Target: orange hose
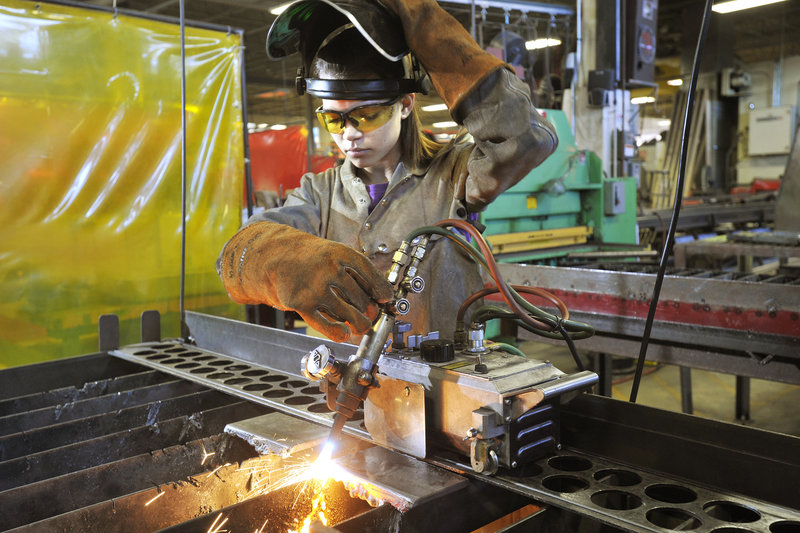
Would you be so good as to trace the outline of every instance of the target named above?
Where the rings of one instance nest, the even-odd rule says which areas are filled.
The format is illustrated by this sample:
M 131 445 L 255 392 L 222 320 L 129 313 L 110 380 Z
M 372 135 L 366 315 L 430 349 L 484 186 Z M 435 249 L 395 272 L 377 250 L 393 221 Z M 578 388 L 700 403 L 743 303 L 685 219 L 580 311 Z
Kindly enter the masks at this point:
M 569 317 L 569 311 L 565 303 L 554 295 L 543 289 L 521 285 L 511 285 L 512 288 L 518 292 L 536 295 L 547 300 L 557 307 L 562 315 L 562 319 L 567 320 Z M 468 307 L 477 300 L 490 294 L 500 292 L 497 287 L 487 287 L 470 295 L 462 304 L 458 311 L 457 317 L 457 321 L 462 321 L 465 313 Z
M 537 329 L 551 331 L 556 330 L 553 327 L 530 316 L 514 299 L 498 270 L 496 262 L 490 249 L 486 241 L 476 228 L 467 222 L 457 219 L 446 219 L 434 224 L 440 227 L 454 226 L 465 231 L 474 238 L 480 249 L 485 259 L 491 275 L 504 299 L 511 310 L 516 313 L 521 320 L 527 324 Z

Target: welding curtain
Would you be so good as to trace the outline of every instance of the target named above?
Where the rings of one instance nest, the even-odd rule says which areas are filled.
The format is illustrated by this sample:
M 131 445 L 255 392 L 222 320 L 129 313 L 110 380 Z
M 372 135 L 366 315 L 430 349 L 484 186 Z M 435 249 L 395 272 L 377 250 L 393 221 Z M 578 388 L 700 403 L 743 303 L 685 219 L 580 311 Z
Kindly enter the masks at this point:
M 99 315 L 112 312 L 120 316 L 122 345 L 139 341 L 139 313 L 152 308 L 162 313 L 162 337 L 179 337 L 182 162 L 180 25 L 109 12 L 37 2 L 3 0 L 0 4 L 0 368 L 97 351 L 97 324 Z M 237 33 L 185 27 L 186 100 L 186 308 L 236 318 L 243 311 L 230 302 L 213 268 L 219 249 L 240 225 L 242 204 L 243 153 L 241 36 Z

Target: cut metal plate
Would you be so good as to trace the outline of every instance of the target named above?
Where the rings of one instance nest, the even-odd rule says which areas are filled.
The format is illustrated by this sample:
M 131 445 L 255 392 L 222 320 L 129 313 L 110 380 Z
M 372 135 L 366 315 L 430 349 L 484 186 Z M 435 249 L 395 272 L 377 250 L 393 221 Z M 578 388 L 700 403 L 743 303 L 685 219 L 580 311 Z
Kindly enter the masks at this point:
M 381 447 L 371 447 L 357 453 L 339 458 L 336 462 L 368 490 L 372 496 L 387 502 L 400 511 L 405 513 L 412 507 L 432 498 L 438 497 L 464 487 L 468 482 L 465 478 L 449 471 Z
M 262 416 L 243 420 L 229 424 L 225 427 L 224 432 L 242 439 L 251 444 L 260 455 L 272 454 L 285 457 L 320 446 L 330 434 L 326 427 L 277 412 L 273 412 Z

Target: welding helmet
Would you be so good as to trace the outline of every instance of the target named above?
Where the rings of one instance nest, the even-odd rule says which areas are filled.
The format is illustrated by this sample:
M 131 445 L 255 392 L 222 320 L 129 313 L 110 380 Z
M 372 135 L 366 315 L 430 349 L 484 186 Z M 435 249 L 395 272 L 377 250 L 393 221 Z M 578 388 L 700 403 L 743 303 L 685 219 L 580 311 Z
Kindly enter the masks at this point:
M 379 2 L 374 0 L 299 0 L 288 6 L 275 20 L 269 30 L 266 44 L 267 54 L 270 59 L 278 60 L 298 52 L 301 56 L 301 63 L 296 80 L 296 87 L 298 94 L 308 93 L 319 98 L 349 100 L 387 99 L 403 94 L 417 92 L 427 93 L 431 83 L 408 48 L 399 17 Z M 321 49 L 341 35 L 357 31 L 366 46 L 370 46 L 389 62 L 403 62 L 403 74 L 392 78 L 370 79 L 318 79 L 307 77 L 311 72 L 314 60 Z M 356 55 L 360 52 L 353 49 L 352 54 Z

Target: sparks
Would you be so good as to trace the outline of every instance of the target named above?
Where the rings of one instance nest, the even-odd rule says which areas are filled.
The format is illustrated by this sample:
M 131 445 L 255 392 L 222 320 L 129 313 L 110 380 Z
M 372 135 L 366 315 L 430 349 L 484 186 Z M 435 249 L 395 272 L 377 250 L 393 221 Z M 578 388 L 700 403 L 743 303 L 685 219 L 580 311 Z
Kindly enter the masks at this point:
M 206 476 L 207 478 L 211 476 L 217 472 L 219 470 L 224 467 L 230 466 L 230 463 L 226 463 L 226 464 L 218 466 L 213 470 Z
M 166 493 L 164 492 L 159 492 L 157 495 L 147 502 L 146 501 L 145 506 L 148 506 L 157 499 L 164 495 Z
M 309 533 L 313 521 L 318 521 L 327 526 L 329 519 L 326 515 L 327 507 L 325 496 L 328 482 L 332 480 L 342 482 L 351 495 L 366 500 L 371 506 L 377 506 L 383 503 L 380 492 L 352 475 L 333 461 L 334 443 L 326 442 L 317 458 L 312 460 L 311 456 L 291 457 L 280 457 L 269 455 L 262 456 L 258 459 L 249 460 L 236 471 L 250 473 L 250 490 L 242 499 L 246 500 L 294 485 L 295 499 L 291 506 L 295 507 L 304 495 L 309 495 L 313 507 L 303 520 L 296 519 L 294 529 L 289 528 L 286 533 Z
M 218 533 L 223 525 L 228 521 L 228 517 L 221 521 L 218 526 L 217 523 L 222 517 L 222 513 L 217 515 L 217 516 L 207 532 L 208 533 Z
M 203 444 L 201 443 L 202 450 L 203 454 L 203 457 L 201 463 L 201 467 L 209 457 L 213 456 L 217 452 L 207 452 Z

